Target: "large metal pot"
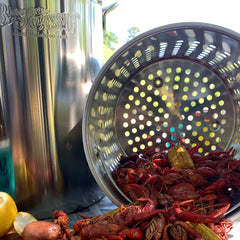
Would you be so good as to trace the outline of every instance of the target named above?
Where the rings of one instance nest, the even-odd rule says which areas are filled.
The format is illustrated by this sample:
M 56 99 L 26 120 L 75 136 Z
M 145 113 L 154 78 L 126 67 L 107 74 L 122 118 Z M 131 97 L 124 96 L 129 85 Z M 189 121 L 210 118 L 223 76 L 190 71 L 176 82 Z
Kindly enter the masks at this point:
M 94 180 L 86 162 L 82 144 L 81 120 L 89 88 L 103 63 L 103 28 L 102 23 L 103 19 L 101 1 L 87 0 L 52 1 L 44 0 L 33 1 L 25 0 L 0 0 L 0 23 L 1 27 L 0 36 L 0 63 L 1 95 L 3 114 L 11 145 L 15 176 L 15 193 L 14 197 L 20 210 L 32 212 L 37 218 L 45 218 L 51 216 L 53 209 L 60 208 L 67 212 L 71 212 L 88 206 L 101 199 L 104 195 Z

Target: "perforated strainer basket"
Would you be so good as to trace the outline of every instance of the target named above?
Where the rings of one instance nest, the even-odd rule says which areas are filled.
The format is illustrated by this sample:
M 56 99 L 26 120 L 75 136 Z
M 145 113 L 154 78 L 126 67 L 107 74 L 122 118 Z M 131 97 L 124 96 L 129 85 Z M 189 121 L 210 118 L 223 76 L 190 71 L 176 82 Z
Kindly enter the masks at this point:
M 144 152 L 148 148 L 168 149 L 172 141 L 176 141 L 181 138 L 185 143 L 191 144 L 200 143 L 199 153 L 203 155 L 215 149 L 226 150 L 233 146 L 236 150 L 240 150 L 240 35 L 230 30 L 218 26 L 201 23 L 183 23 L 169 25 L 154 29 L 138 36 L 118 50 L 103 67 L 94 82 L 89 94 L 83 118 L 83 139 L 86 156 L 89 166 L 98 184 L 110 199 L 117 205 L 129 201 L 113 181 L 112 173 L 118 165 L 121 155 Z

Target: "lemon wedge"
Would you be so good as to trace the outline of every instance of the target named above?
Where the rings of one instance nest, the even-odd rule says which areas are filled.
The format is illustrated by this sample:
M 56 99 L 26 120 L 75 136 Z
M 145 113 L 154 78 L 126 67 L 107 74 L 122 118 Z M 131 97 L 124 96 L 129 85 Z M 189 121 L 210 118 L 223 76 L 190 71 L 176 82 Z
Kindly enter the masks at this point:
M 19 212 L 16 216 L 14 221 L 13 223 L 15 231 L 21 236 L 22 236 L 22 233 L 26 225 L 32 222 L 37 221 L 37 219 L 29 213 L 25 212 Z
M 0 237 L 4 235 L 9 231 L 10 231 L 13 225 L 13 222 L 18 212 L 16 204 L 12 197 L 7 193 L 5 192 L 0 192 Z

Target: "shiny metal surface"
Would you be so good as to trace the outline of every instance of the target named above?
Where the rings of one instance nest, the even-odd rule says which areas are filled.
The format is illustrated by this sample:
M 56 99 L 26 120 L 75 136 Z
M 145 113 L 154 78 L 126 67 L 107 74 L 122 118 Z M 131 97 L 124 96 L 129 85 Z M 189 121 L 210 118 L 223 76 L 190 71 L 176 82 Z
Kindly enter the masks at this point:
M 115 53 L 101 69 L 90 91 L 83 118 L 83 139 L 87 160 L 91 170 L 96 180 L 108 197 L 117 205 L 130 201 L 117 187 L 112 177 L 114 171 L 118 165 L 122 155 L 135 153 L 139 154 L 149 148 L 168 149 L 171 145 L 172 141 L 176 141 L 180 138 L 188 144 L 200 143 L 199 154 L 205 154 L 216 149 L 221 150 L 227 150 L 233 147 L 237 152 L 236 157 L 239 158 L 240 148 L 240 119 L 239 115 L 240 89 L 240 35 L 228 29 L 206 23 L 178 23 L 157 28 L 142 34 L 126 44 Z
M 233 223 L 233 228 L 228 235 L 229 240 L 235 240 L 239 239 L 240 235 L 240 213 L 239 209 L 235 211 L 228 215 L 227 214 L 227 219 L 231 220 Z
M 0 22 L 0 61 L 1 97 L 3 104 L 3 110 L 11 141 L 15 174 L 16 192 L 15 197 L 19 210 L 30 211 L 38 218 L 45 218 L 51 214 L 54 209 L 59 208 L 69 212 L 88 206 L 105 196 L 96 183 L 90 172 L 86 162 L 82 144 L 81 120 L 88 92 L 91 85 L 103 62 L 102 19 L 101 1 L 87 0 L 51 1 L 45 0 L 34 1 L 24 0 L 0 0 L 0 7 L 1 15 Z

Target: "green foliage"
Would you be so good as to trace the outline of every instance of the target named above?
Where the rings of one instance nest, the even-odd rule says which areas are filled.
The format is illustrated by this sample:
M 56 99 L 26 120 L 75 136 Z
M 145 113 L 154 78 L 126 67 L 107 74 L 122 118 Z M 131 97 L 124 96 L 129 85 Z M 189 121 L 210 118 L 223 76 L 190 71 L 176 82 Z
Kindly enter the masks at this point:
M 103 35 L 104 53 L 104 64 L 111 56 L 116 51 L 116 47 L 118 43 L 118 39 L 116 35 L 112 32 L 110 32 L 106 30 L 103 31 Z M 127 30 L 128 34 L 127 42 L 128 41 L 132 39 L 132 38 L 136 37 L 137 34 L 140 33 L 140 29 L 137 27 L 131 27 L 131 28 Z
M 131 28 L 127 30 L 128 34 L 127 42 L 128 41 L 132 39 L 137 36 L 138 33 L 140 33 L 140 29 L 137 27 L 131 27 Z
M 114 46 L 114 44 L 117 44 L 118 43 L 118 39 L 117 37 L 114 33 L 110 32 L 106 31 L 108 30 L 104 30 L 103 35 L 104 52 L 104 64 L 109 58 L 116 50 Z
M 104 45 L 113 50 L 115 49 L 113 45 L 114 43 L 116 44 L 118 43 L 118 39 L 116 35 L 114 33 L 106 31 L 107 30 L 104 30 L 103 35 L 104 39 L 103 42 L 104 40 Z

